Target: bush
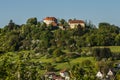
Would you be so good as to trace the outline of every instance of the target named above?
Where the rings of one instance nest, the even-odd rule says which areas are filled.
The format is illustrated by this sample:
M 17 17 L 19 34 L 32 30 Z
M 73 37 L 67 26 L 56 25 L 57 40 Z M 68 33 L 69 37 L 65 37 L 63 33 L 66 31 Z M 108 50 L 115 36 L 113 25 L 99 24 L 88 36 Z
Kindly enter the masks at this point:
M 67 58 L 73 58 L 73 59 L 77 58 L 81 56 L 79 53 L 69 53 L 65 56 L 67 56 Z
M 59 56 L 61 57 L 56 58 L 56 62 L 59 63 L 66 61 L 65 60 L 64 56 Z
M 64 52 L 63 52 L 59 49 L 55 49 L 53 52 L 53 56 L 56 57 L 58 57 L 65 54 Z
M 112 54 L 109 48 L 93 48 L 92 50 L 93 56 L 97 59 L 95 60 L 100 60 L 104 58 L 108 59 L 108 58 L 112 57 Z

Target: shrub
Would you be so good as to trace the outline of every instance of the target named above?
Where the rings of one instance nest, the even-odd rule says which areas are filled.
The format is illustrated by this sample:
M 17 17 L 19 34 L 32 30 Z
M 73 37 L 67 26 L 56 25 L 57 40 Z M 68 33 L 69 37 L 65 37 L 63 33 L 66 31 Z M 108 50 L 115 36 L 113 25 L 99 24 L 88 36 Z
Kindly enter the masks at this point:
M 112 54 L 109 48 L 93 48 L 92 50 L 93 56 L 97 59 L 95 60 L 100 60 L 104 58 L 108 59 L 108 58 L 112 57 Z

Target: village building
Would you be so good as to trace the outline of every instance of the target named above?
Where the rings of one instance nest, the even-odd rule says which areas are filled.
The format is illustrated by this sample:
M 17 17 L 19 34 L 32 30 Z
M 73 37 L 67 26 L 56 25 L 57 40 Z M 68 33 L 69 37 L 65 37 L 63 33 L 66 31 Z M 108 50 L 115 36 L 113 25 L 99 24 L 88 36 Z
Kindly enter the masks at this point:
M 110 80 L 114 80 L 114 74 L 112 70 L 110 69 L 107 74 L 106 77 L 106 79 Z
M 54 17 L 47 17 L 43 19 L 43 22 L 47 24 L 47 26 L 52 25 L 53 26 L 57 26 L 57 19 Z
M 55 72 L 47 72 L 45 75 L 45 79 L 54 79 L 52 78 L 56 75 Z
M 120 70 L 120 62 L 117 66 Z
M 60 71 L 60 76 L 64 78 L 66 80 L 70 80 L 69 72 L 65 69 L 64 69 Z
M 60 24 L 59 23 L 59 27 L 58 25 L 59 29 L 64 30 L 66 30 L 66 26 L 64 26 Z
M 112 71 L 110 69 L 109 72 L 106 74 L 109 76 L 113 76 L 114 75 Z
M 54 72 L 48 72 L 44 75 L 45 79 L 46 80 L 66 80 L 64 78 L 59 75 L 55 75 L 57 74 Z
M 79 26 L 83 28 L 85 27 L 85 22 L 82 20 L 69 20 L 69 22 L 68 23 L 71 29 L 77 28 Z
M 105 76 L 102 74 L 102 72 L 99 71 L 96 75 L 97 78 L 101 79 Z

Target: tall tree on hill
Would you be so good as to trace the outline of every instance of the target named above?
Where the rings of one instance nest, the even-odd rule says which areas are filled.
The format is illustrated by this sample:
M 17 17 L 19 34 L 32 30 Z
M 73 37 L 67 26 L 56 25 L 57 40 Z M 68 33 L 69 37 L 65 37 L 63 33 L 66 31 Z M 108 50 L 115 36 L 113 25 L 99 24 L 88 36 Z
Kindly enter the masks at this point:
M 26 23 L 31 25 L 35 24 L 33 25 L 37 25 L 37 18 L 35 17 L 33 18 L 29 18 Z
M 8 24 L 8 25 L 5 26 L 3 30 L 5 32 L 12 31 L 13 30 L 17 30 L 21 27 L 20 26 L 14 23 L 13 20 L 10 20 Z

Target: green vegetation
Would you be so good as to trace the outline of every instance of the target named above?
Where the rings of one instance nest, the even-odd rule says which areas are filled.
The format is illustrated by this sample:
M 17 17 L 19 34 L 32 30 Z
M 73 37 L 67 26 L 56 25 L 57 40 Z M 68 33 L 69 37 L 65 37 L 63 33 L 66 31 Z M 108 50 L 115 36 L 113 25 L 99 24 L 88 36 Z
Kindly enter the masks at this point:
M 85 28 L 81 28 L 80 26 L 74 29 L 70 29 L 68 23 L 63 19 L 59 20 L 57 26 L 49 25 L 47 25 L 43 22 L 38 22 L 37 18 L 29 18 L 26 22 L 26 24 L 19 25 L 15 24 L 11 19 L 10 22 L 5 27 L 0 29 L 0 80 L 44 80 L 44 75 L 48 72 L 56 72 L 58 75 L 60 70 L 65 69 L 69 70 L 69 73 L 72 80 L 78 79 L 87 80 L 97 80 L 96 75 L 97 72 L 100 71 L 105 74 L 106 76 L 109 69 L 113 69 L 116 68 L 115 64 L 119 63 L 120 59 L 120 29 L 118 26 L 112 25 L 108 23 L 99 23 L 99 25 L 97 29 L 93 24 L 85 22 Z M 119 80 L 119 70 L 117 71 L 115 75 L 115 80 Z M 59 25 L 63 25 L 65 28 L 65 30 L 59 29 Z

